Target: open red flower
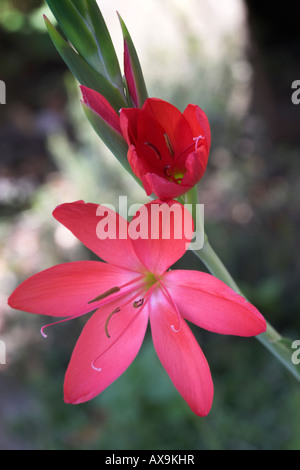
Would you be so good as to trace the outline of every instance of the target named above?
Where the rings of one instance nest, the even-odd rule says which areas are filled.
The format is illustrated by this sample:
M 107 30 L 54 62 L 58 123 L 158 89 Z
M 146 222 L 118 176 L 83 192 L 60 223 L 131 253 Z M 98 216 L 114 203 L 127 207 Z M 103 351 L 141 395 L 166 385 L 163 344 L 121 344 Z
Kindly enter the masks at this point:
M 206 115 L 198 106 L 189 104 L 183 113 L 170 103 L 157 98 L 148 98 L 141 109 L 135 108 L 125 108 L 121 110 L 120 117 L 121 130 L 126 141 L 129 146 L 128 155 L 128 160 L 135 175 L 140 178 L 148 196 L 153 193 L 160 199 L 175 198 L 189 191 L 202 177 L 206 168 L 211 143 L 210 128 Z
M 142 344 L 149 318 L 155 349 L 174 385 L 194 412 L 201 416 L 207 415 L 212 405 L 213 385 L 209 366 L 201 349 L 185 320 L 190 321 L 203 328 L 218 333 L 245 336 L 256 335 L 266 330 L 266 322 L 257 309 L 219 280 L 208 274 L 196 271 L 168 269 L 185 253 L 191 236 L 186 234 L 185 227 L 191 223 L 190 214 L 178 202 L 169 202 L 170 218 L 159 217 L 155 222 L 151 211 L 155 202 L 142 207 L 130 224 L 111 210 L 104 207 L 79 201 L 60 205 L 54 211 L 53 215 L 90 249 L 104 261 L 80 261 L 61 264 L 45 270 L 24 281 L 10 296 L 9 305 L 14 308 L 38 314 L 64 317 L 63 321 L 97 309 L 87 322 L 74 349 L 65 377 L 64 394 L 66 402 L 76 404 L 90 400 L 101 392 L 123 373 L 135 358 Z M 142 237 L 136 236 L 144 223 Z M 181 237 L 178 232 L 178 227 L 182 228 Z

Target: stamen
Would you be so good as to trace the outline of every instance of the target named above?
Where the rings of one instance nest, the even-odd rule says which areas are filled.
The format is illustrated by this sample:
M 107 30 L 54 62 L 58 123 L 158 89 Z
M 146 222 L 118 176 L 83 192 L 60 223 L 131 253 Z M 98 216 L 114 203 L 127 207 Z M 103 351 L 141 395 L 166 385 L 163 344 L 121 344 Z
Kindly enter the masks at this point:
M 123 284 L 120 288 L 121 289 L 139 281 L 140 280 L 145 278 L 145 275 L 143 274 L 141 275 L 136 278 L 132 280 L 127 283 Z
M 105 324 L 105 332 L 107 337 L 110 338 L 110 336 L 108 332 L 108 324 L 112 316 L 116 313 L 120 312 L 121 309 L 118 306 L 108 317 Z
M 179 332 L 181 328 L 181 323 L 178 328 L 177 330 L 173 324 L 172 323 L 171 328 L 175 333 L 178 333 Z
M 171 329 L 176 333 L 177 333 L 180 331 L 181 327 L 181 316 L 178 310 L 178 308 L 175 302 L 174 302 L 167 289 L 161 281 L 160 282 L 161 286 L 163 295 L 164 295 L 174 308 L 177 316 L 178 322 L 178 326 L 176 329 L 174 325 L 171 325 Z
M 92 300 L 89 301 L 88 304 L 99 301 L 115 293 L 120 291 L 121 289 L 120 287 L 116 286 L 114 287 L 113 287 L 102 294 L 101 294 Z
M 40 330 L 41 333 L 44 338 L 47 338 L 47 336 L 44 332 L 44 329 L 48 327 L 68 321 L 76 318 L 81 315 L 77 315 L 79 316 L 74 316 L 63 319 L 59 321 L 44 325 Z
M 180 185 L 183 178 L 177 178 L 173 175 L 168 172 L 169 168 L 170 170 L 170 165 L 166 165 L 163 170 L 165 176 L 175 183 Z
M 96 361 L 98 361 L 109 349 L 113 347 L 120 338 L 128 329 L 134 322 L 138 317 L 143 310 L 151 296 L 152 292 L 156 286 L 159 281 L 158 279 L 151 287 L 146 294 L 143 304 L 136 315 L 135 315 L 125 328 L 111 343 L 99 356 L 92 361 L 91 366 L 94 370 L 101 372 L 103 368 L 97 368 L 95 365 Z M 129 302 L 129 301 L 125 304 L 126 306 Z
M 167 147 L 170 155 L 172 159 L 173 157 L 174 159 L 175 153 L 169 137 L 167 133 L 164 133 L 164 137 L 166 144 Z
M 102 294 L 101 294 L 94 299 L 88 302 L 88 304 L 96 302 L 104 299 L 115 293 L 119 292 L 120 291 L 126 287 L 137 283 L 141 280 L 145 278 L 145 276 L 144 275 L 140 275 L 132 280 L 120 286 L 117 286 L 113 287 Z M 135 287 L 127 292 L 128 293 L 137 288 L 136 285 Z M 103 305 L 98 306 L 98 308 L 107 303 L 107 302 L 105 302 L 101 304 Z M 113 300 L 115 300 L 120 296 L 115 296 Z M 124 292 L 119 295 L 124 296 Z M 109 303 L 112 299 L 108 299 Z
M 107 337 L 110 338 L 110 336 L 108 332 L 108 324 L 112 316 L 116 313 L 120 312 L 121 310 L 120 306 L 119 308 L 118 306 L 108 317 L 105 324 L 105 332 Z M 130 303 L 139 295 L 144 292 L 143 291 L 141 288 L 140 291 L 137 292 L 136 291 L 134 296 L 130 298 L 126 303 L 121 306 L 123 308 L 127 306 Z M 137 308 L 143 304 L 144 300 L 145 299 L 139 299 L 139 300 L 134 302 L 133 305 L 136 309 Z M 137 305 L 137 306 L 134 304 L 138 304 L 142 301 L 141 305 Z
M 163 170 L 163 171 L 165 175 L 165 176 L 170 177 L 172 176 L 168 173 L 169 168 L 170 170 L 170 165 L 166 165 Z
M 161 154 L 157 148 L 152 144 L 149 142 L 144 142 L 145 146 L 146 145 L 153 150 L 155 154 L 159 161 L 160 159 L 161 161 Z
M 191 149 L 193 148 L 191 147 L 195 147 L 195 151 L 199 150 L 198 149 L 199 140 L 202 139 L 206 139 L 206 137 L 201 135 L 197 136 L 199 137 L 194 137 L 193 140 L 196 143 L 193 143 L 186 147 L 176 158 L 177 162 L 183 154 L 187 151 Z
M 198 137 L 194 137 L 193 139 L 195 142 L 195 151 L 197 151 L 198 147 L 199 140 L 201 139 L 205 139 L 205 136 L 199 135 Z
M 94 366 L 94 362 L 96 361 L 92 361 L 91 366 L 95 371 L 100 372 L 102 371 L 102 368 L 96 368 L 98 367 Z

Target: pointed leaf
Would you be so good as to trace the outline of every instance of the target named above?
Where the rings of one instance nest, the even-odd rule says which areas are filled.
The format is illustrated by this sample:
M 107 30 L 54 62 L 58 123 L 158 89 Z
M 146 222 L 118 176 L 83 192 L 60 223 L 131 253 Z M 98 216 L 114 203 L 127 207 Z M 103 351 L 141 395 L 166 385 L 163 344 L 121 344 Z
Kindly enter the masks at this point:
M 93 35 L 84 19 L 71 1 L 72 0 L 47 0 L 48 5 L 59 24 L 69 40 L 81 56 L 96 70 L 102 74 L 106 72 L 105 71 L 99 54 L 98 47 Z
M 87 10 L 89 14 L 94 31 L 95 38 L 99 48 L 101 59 L 106 71 L 107 77 L 111 79 L 115 85 L 122 89 L 123 89 L 123 84 L 121 72 L 118 59 L 107 27 L 103 17 L 99 8 L 97 4 L 96 0 L 86 0 Z
M 86 19 L 87 16 L 87 12 L 85 4 L 85 0 L 71 0 L 73 4 L 81 15 L 82 17 Z
M 148 97 L 147 91 L 141 67 L 135 47 L 125 24 L 120 15 L 118 14 L 122 30 L 124 41 L 124 48 L 125 54 L 124 53 L 125 64 L 125 75 L 127 82 L 128 88 L 131 95 L 131 93 L 135 96 L 131 96 L 137 107 L 141 108 L 143 104 Z
M 45 21 L 48 32 L 56 48 L 71 71 L 80 83 L 99 92 L 107 99 L 114 109 L 118 111 L 122 107 L 127 106 L 125 99 L 118 88 L 114 87 L 108 80 L 99 73 L 96 72 L 62 37 L 57 31 L 50 21 L 45 16 Z

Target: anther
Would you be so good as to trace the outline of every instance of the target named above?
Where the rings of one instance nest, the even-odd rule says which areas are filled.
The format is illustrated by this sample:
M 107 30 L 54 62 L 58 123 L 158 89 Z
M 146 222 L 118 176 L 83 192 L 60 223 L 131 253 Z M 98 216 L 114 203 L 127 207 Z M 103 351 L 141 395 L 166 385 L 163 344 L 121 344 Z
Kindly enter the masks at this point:
M 144 302 L 144 299 L 142 298 L 140 299 L 139 300 L 134 302 L 133 305 L 134 308 L 138 308 L 142 306 Z
M 152 144 L 149 142 L 144 142 L 144 144 L 153 150 L 156 155 L 156 157 L 159 159 L 157 160 L 161 160 L 161 154 L 157 148 Z
M 168 290 L 164 285 L 162 282 L 160 282 L 162 290 L 162 292 L 165 297 L 170 303 L 173 307 L 176 313 L 178 321 L 178 327 L 176 328 L 174 324 L 171 325 L 171 329 L 176 333 L 178 333 L 181 329 L 181 316 L 179 312 L 178 308 L 176 304 L 172 298 Z
M 118 306 L 108 317 L 105 324 L 105 332 L 107 337 L 110 338 L 110 336 L 108 332 L 108 324 L 112 316 L 116 313 L 120 312 L 121 309 Z
M 166 145 L 168 149 L 169 153 L 172 158 L 174 158 L 175 154 L 174 150 L 169 137 L 167 133 L 164 133 L 164 137 Z
M 92 300 L 89 301 L 88 304 L 99 301 L 115 293 L 120 291 L 121 290 L 120 287 L 116 286 L 112 288 L 101 294 Z
M 170 165 L 166 165 L 163 170 L 165 176 L 170 177 L 172 176 L 168 173 L 169 168 L 170 170 Z

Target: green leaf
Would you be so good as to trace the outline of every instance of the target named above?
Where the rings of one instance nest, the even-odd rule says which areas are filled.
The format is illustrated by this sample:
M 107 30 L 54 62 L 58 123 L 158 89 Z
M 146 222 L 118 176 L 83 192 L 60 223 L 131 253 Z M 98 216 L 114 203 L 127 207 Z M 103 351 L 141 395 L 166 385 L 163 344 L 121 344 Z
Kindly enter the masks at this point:
M 127 44 L 130 57 L 132 71 L 134 78 L 135 83 L 138 97 L 138 107 L 142 107 L 143 103 L 148 97 L 148 95 L 141 67 L 136 50 L 130 35 L 126 26 L 120 15 L 118 14 L 122 30 L 124 40 Z
M 50 9 L 69 40 L 81 56 L 97 71 L 102 74 L 105 74 L 105 70 L 100 57 L 98 47 L 93 35 L 86 22 L 74 5 L 71 0 L 46 0 Z M 77 4 L 82 10 L 82 2 L 78 2 Z
M 87 13 L 85 4 L 85 0 L 71 0 L 73 4 L 81 15 L 82 17 L 86 19 Z
M 45 16 L 45 21 L 48 32 L 56 48 L 67 65 L 73 74 L 81 84 L 93 89 L 102 94 L 116 111 L 123 107 L 128 107 L 124 97 L 118 88 L 114 87 L 107 79 L 93 69 L 62 37 L 57 31 L 50 21 Z
M 113 83 L 121 89 L 123 89 L 123 84 L 121 72 L 118 59 L 107 27 L 103 17 L 99 8 L 97 4 L 96 0 L 86 0 L 87 10 L 89 14 L 94 31 L 95 38 L 98 45 L 103 65 L 104 65 L 107 76 Z

